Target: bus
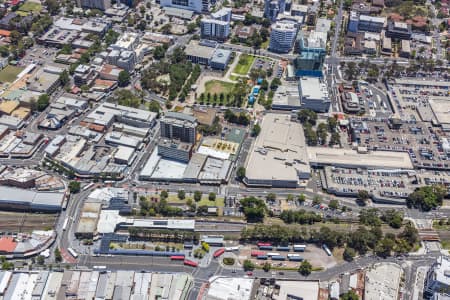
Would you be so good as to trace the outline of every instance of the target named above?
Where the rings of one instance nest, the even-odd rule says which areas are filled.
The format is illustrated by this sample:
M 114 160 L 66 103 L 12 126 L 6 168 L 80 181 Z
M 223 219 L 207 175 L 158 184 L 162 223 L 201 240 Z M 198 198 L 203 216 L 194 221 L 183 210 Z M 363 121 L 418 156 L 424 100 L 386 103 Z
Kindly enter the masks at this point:
M 75 258 L 79 257 L 78 256 L 78 254 L 71 248 L 67 248 L 68 252 Z
M 93 266 L 93 269 L 96 270 L 105 270 L 108 268 L 105 266 Z
M 258 247 L 265 246 L 271 246 L 272 244 L 271 243 L 263 242 L 258 242 L 257 245 Z
M 280 254 L 281 253 L 274 252 L 270 252 L 266 254 L 268 255 L 267 256 L 271 257 L 272 256 L 279 256 Z
M 195 262 L 190 260 L 185 259 L 184 261 L 184 265 L 193 267 L 197 267 L 198 265 L 199 264 Z
M 252 257 L 256 257 L 261 255 L 265 255 L 265 252 L 263 251 L 257 251 L 253 250 L 252 252 L 251 250 L 251 255 Z
M 262 250 L 272 250 L 273 248 L 273 246 L 259 246 L 259 249 Z
M 324 245 L 323 243 L 322 248 L 324 250 L 328 256 L 332 256 L 332 254 L 330 250 L 325 243 Z
M 169 259 L 174 260 L 183 260 L 185 259 L 184 255 L 174 255 L 169 257 L 171 258 Z
M 62 230 L 64 231 L 68 228 L 67 227 L 69 221 L 69 218 L 67 217 L 66 217 L 63 224 Z
M 267 260 L 268 258 L 268 256 L 266 255 L 258 255 L 257 258 L 259 260 Z
M 304 252 L 306 248 L 306 245 L 300 244 L 295 245 L 293 246 L 294 252 Z
M 93 186 L 94 186 L 95 183 L 90 183 L 81 189 L 84 191 L 87 190 Z
M 234 246 L 236 247 L 226 247 L 225 250 L 226 251 L 228 252 L 239 251 L 239 246 Z
M 278 251 L 290 251 L 290 247 L 288 246 L 279 246 L 275 249 Z
M 221 256 L 225 251 L 226 250 L 222 248 L 217 250 L 216 250 L 213 255 L 214 258 L 217 258 Z
M 277 256 L 272 256 L 271 259 L 274 260 L 281 261 L 285 261 L 285 257 L 280 255 L 275 255 Z

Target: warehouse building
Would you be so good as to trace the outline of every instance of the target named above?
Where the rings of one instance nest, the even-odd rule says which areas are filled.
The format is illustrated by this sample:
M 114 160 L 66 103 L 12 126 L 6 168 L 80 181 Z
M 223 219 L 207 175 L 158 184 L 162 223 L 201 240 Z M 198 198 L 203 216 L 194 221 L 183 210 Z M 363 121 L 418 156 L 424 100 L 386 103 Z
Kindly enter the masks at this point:
M 61 192 L 38 192 L 10 187 L 0 186 L 0 208 L 5 210 L 22 211 L 49 212 L 56 212 L 61 211 L 65 197 L 65 193 Z

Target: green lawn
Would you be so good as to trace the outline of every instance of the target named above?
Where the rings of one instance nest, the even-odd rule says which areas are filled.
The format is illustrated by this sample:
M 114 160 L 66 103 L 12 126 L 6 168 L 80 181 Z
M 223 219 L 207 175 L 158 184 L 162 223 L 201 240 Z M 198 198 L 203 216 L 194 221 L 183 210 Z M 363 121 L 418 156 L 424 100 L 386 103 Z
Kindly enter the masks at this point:
M 18 11 L 19 15 L 22 11 L 24 14 L 25 15 L 30 12 L 40 12 L 42 9 L 42 5 L 39 3 L 28 1 L 23 4 L 23 5 L 19 7 Z
M 199 202 L 196 202 L 197 206 L 207 205 L 208 206 L 212 206 L 223 207 L 224 205 L 224 199 L 225 198 L 217 197 L 215 201 L 209 201 L 208 197 L 209 196 L 205 194 Z M 185 204 L 188 199 L 193 199 L 190 195 L 186 195 L 186 199 L 180 200 L 176 194 L 169 194 L 169 196 L 167 200 L 169 204 Z
M 38 12 L 42 10 L 42 5 L 40 3 L 28 1 L 21 6 L 20 6 L 19 10 L 24 11 L 31 11 Z
M 218 80 L 212 80 L 205 83 L 205 92 L 200 95 L 197 100 L 200 104 L 204 104 L 204 103 L 208 104 L 217 105 L 233 105 L 234 98 L 232 92 L 234 88 L 235 84 Z M 209 99 L 208 97 L 209 94 Z
M 236 66 L 232 72 L 240 75 L 247 75 L 252 65 L 255 60 L 255 57 L 250 55 L 245 54 L 241 54 L 239 58 L 238 64 Z
M 450 249 L 450 241 L 448 240 L 442 240 L 441 243 L 442 248 L 447 250 Z
M 12 65 L 8 65 L 7 67 L 0 71 L 0 82 L 4 83 L 5 82 L 12 82 L 16 79 L 17 75 L 25 68 L 13 66 Z
M 212 95 L 214 94 L 218 94 L 222 93 L 227 94 L 231 93 L 234 87 L 234 83 L 226 82 L 218 80 L 212 80 L 205 83 L 205 94 L 209 93 Z
M 197 206 L 207 205 L 208 206 L 212 206 L 223 207 L 224 205 L 224 198 L 217 197 L 215 201 L 209 201 L 209 200 L 206 194 L 206 197 L 202 197 L 202 198 L 198 203 L 197 201 Z

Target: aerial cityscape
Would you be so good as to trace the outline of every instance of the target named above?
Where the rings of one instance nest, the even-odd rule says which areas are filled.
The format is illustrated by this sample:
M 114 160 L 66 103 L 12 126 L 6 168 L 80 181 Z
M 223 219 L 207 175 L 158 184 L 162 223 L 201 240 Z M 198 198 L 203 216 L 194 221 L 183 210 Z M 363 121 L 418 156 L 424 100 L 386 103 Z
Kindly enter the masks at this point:
M 256 300 L 450 300 L 450 0 L 0 0 L 0 300 Z

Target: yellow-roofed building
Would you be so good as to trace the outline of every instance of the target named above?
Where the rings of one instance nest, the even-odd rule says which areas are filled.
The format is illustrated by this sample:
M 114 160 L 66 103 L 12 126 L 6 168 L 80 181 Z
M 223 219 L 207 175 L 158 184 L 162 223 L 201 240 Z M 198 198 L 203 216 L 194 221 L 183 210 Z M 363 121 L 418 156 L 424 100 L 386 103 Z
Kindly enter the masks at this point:
M 0 112 L 3 112 L 1 113 L 10 115 L 15 109 L 19 107 L 20 103 L 20 102 L 16 100 L 13 100 L 9 101 L 2 101 L 0 104 Z
M 24 107 L 20 107 L 13 111 L 11 115 L 20 119 L 25 120 L 30 116 L 31 112 L 32 111 L 28 108 Z

